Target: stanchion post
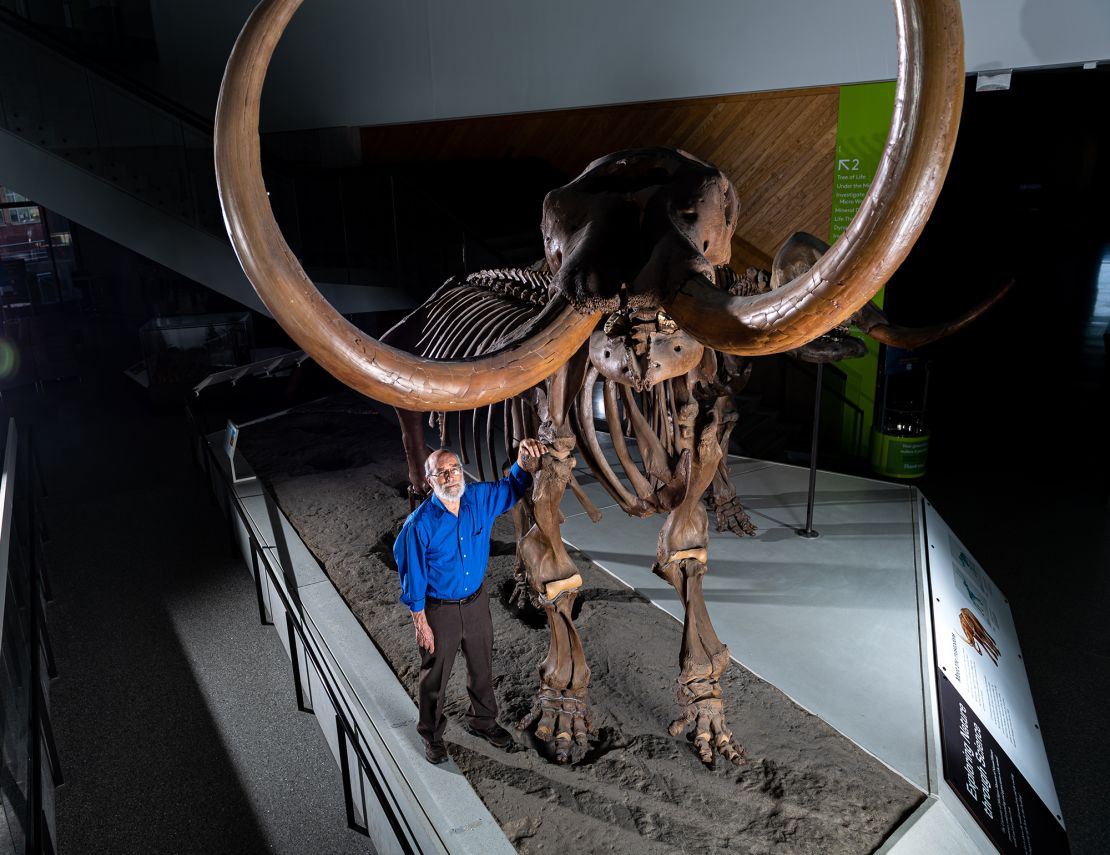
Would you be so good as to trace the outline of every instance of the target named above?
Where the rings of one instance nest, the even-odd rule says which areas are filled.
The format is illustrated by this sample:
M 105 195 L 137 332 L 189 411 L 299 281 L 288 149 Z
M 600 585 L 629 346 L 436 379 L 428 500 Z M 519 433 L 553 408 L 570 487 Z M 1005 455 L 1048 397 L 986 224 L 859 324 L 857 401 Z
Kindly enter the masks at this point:
M 806 524 L 804 528 L 796 530 L 797 535 L 809 538 L 819 537 L 819 532 L 813 529 L 813 521 L 817 467 L 817 459 L 821 405 L 821 396 L 823 381 L 823 363 L 818 362 L 817 366 L 814 411 L 811 444 L 809 481 L 808 490 Z

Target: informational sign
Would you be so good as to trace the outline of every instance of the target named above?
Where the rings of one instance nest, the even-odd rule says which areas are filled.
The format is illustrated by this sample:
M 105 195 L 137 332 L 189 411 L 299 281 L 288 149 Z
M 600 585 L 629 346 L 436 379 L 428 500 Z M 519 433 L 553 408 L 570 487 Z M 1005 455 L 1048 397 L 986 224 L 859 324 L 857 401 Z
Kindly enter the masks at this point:
M 835 242 L 851 222 L 872 183 L 888 136 L 894 106 L 895 82 L 888 82 L 844 86 L 840 88 L 830 231 L 830 243 Z M 870 437 L 875 405 L 875 393 L 878 371 L 878 344 L 865 336 L 868 352 L 864 357 L 841 361 L 837 366 L 846 373 L 845 397 L 862 411 L 862 424 L 858 426 L 865 441 Z M 855 412 L 845 408 L 842 437 L 856 437 Z M 867 448 L 858 449 L 845 447 L 843 451 L 850 454 L 867 453 Z M 873 301 L 880 307 L 884 304 L 881 290 Z
M 873 470 L 882 476 L 909 479 L 920 477 L 925 474 L 929 443 L 929 434 L 909 437 L 892 436 L 873 429 L 871 438 L 870 461 Z
M 251 480 L 256 476 L 251 475 L 239 477 L 236 472 L 236 465 L 235 465 L 237 441 L 240 433 L 240 427 L 230 420 L 228 420 L 224 438 L 224 450 L 228 457 L 231 476 L 233 483 L 239 483 Z
M 1068 852 L 1068 844 L 1011 612 L 1004 596 L 932 507 L 923 501 L 927 540 L 927 551 L 943 751 L 944 778 L 1002 853 L 1024 855 Z
M 839 100 L 830 242 L 835 242 L 848 226 L 860 206 L 875 176 L 889 132 L 895 96 L 895 81 L 877 83 L 841 86 Z
M 239 431 L 239 427 L 232 421 L 228 420 L 225 432 L 224 445 L 224 450 L 233 466 Z

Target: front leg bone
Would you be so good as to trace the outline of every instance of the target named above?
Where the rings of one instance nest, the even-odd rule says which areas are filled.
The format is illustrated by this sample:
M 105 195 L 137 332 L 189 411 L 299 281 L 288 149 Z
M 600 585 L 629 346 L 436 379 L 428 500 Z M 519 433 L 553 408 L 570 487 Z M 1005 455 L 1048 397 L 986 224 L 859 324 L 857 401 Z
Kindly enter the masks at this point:
M 690 462 L 683 475 L 687 479 L 675 493 L 683 497 L 669 515 L 660 532 L 654 572 L 674 587 L 681 599 L 685 612 L 677 697 L 683 713 L 669 725 L 668 732 L 675 737 L 692 726 L 694 747 L 703 763 L 712 764 L 715 752 L 736 765 L 742 762 L 743 750 L 735 741 L 726 720 L 720 681 L 729 663 L 729 651 L 716 635 L 705 605 L 702 582 L 707 569 L 708 519 L 701 497 L 717 471 L 723 453 L 718 441 L 716 409 L 703 415 L 697 431 L 692 418 L 687 418 L 679 444 L 684 445 Z
M 550 634 L 548 654 L 539 666 L 540 685 L 530 711 L 516 726 L 523 731 L 532 728 L 537 741 L 550 747 L 557 763 L 570 763 L 575 747 L 585 748 L 592 725 L 588 702 L 589 671 L 581 642 L 573 622 L 573 606 L 582 580 L 561 539 L 559 505 L 574 468 L 573 437 L 564 436 L 550 438 L 548 451 L 535 474 L 530 507 L 533 525 L 521 539 L 518 550 L 532 603 L 546 613 Z
M 716 636 L 704 605 L 701 582 L 706 570 L 705 564 L 689 557 L 654 567 L 654 572 L 675 586 L 681 596 L 686 612 L 676 697 L 683 713 L 668 726 L 670 736 L 678 736 L 693 725 L 693 744 L 702 762 L 711 766 L 715 751 L 737 766 L 743 761 L 743 747 L 734 741 L 732 732 L 727 723 L 720 681 L 729 663 L 729 650 Z
M 541 684 L 530 711 L 517 725 L 517 729 L 524 731 L 535 725 L 533 732 L 538 741 L 553 747 L 555 761 L 562 764 L 571 762 L 573 745 L 585 748 L 592 725 L 592 719 L 588 703 L 588 688 L 589 674 L 580 640 L 573 625 L 572 614 L 575 593 L 570 593 L 545 610 L 551 632 L 551 642 L 547 656 L 540 666 Z

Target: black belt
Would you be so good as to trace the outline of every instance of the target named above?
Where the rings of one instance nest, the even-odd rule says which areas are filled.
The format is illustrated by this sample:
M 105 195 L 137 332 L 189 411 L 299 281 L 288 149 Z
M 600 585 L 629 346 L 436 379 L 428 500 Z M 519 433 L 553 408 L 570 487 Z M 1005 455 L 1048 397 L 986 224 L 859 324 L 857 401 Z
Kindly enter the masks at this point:
M 483 590 L 481 585 L 477 590 L 470 595 L 462 599 L 442 599 L 429 596 L 426 596 L 426 603 L 432 605 L 462 605 L 467 604 L 475 600 Z

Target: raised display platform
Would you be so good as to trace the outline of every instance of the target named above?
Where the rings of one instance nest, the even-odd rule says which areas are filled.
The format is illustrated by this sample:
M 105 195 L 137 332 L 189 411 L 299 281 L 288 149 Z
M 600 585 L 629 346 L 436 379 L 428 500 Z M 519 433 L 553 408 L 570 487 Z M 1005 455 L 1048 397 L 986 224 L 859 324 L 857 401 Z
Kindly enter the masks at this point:
M 713 532 L 704 591 L 713 623 L 734 658 L 904 777 L 927 797 L 879 851 L 901 854 L 1066 851 L 1066 841 L 1009 610 L 998 591 L 915 487 L 819 472 L 813 540 L 796 535 L 805 522 L 808 469 L 733 457 L 728 464 L 734 486 L 759 530 L 754 539 Z M 335 719 L 317 714 L 328 741 L 356 790 L 358 819 L 372 825 L 377 809 L 367 773 L 404 792 L 386 797 L 402 825 L 425 829 L 416 835 L 435 849 L 466 850 L 481 838 L 482 849 L 509 847 L 465 779 L 423 764 L 414 729 L 415 709 L 358 624 L 285 520 L 274 526 L 274 512 L 248 484 L 229 484 L 223 480 L 237 509 L 236 536 L 245 557 L 257 567 L 260 557 L 278 572 L 259 580 L 261 605 L 307 680 L 308 705 L 337 694 L 361 737 L 370 770 L 346 762 Z M 650 572 L 661 518 L 635 519 L 622 513 L 592 477 L 579 471 L 579 481 L 605 518 L 595 526 L 569 491 L 563 502 L 563 539 L 681 622 L 683 612 L 673 591 Z M 961 608 L 978 615 L 984 635 L 1000 649 L 1007 679 L 997 681 L 990 651 L 962 639 Z M 962 700 L 944 685 L 947 656 L 962 662 L 961 688 L 972 670 L 978 674 L 978 696 Z M 313 666 L 283 614 L 292 600 L 321 662 Z M 316 671 L 324 661 L 339 678 L 327 693 Z M 381 851 L 392 830 L 380 818 L 372 835 Z M 996 783 L 984 814 L 982 780 Z M 209 439 L 213 459 L 219 460 L 222 434 Z M 956 560 L 971 587 L 960 593 L 961 573 L 952 574 Z M 471 809 L 481 822 L 462 822 Z M 742 740 L 743 722 L 732 722 Z
M 813 525 L 821 536 L 809 539 L 796 533 L 805 526 L 809 469 L 731 456 L 728 469 L 737 494 L 759 531 L 753 539 L 710 531 L 710 569 L 703 583 L 707 607 L 718 635 L 730 647 L 731 656 L 890 767 L 929 797 L 881 850 L 894 853 L 1067 852 L 1066 838 L 1010 610 L 1002 595 L 919 491 L 911 486 L 819 471 Z M 624 514 L 592 476 L 579 472 L 580 485 L 605 517 L 595 526 L 569 491 L 563 501 L 563 539 L 681 622 L 684 613 L 675 591 L 651 572 L 660 518 L 637 519 Z M 1003 650 L 998 667 L 984 645 L 971 646 L 960 623 L 961 611 L 974 615 Z M 952 690 L 953 661 L 966 663 L 962 684 L 972 721 L 960 731 L 960 693 Z M 980 720 L 987 744 L 975 745 L 974 720 Z M 974 771 L 966 769 L 961 740 L 969 745 Z M 612 464 L 617 456 L 602 442 Z M 732 724 L 742 736 L 742 721 Z

